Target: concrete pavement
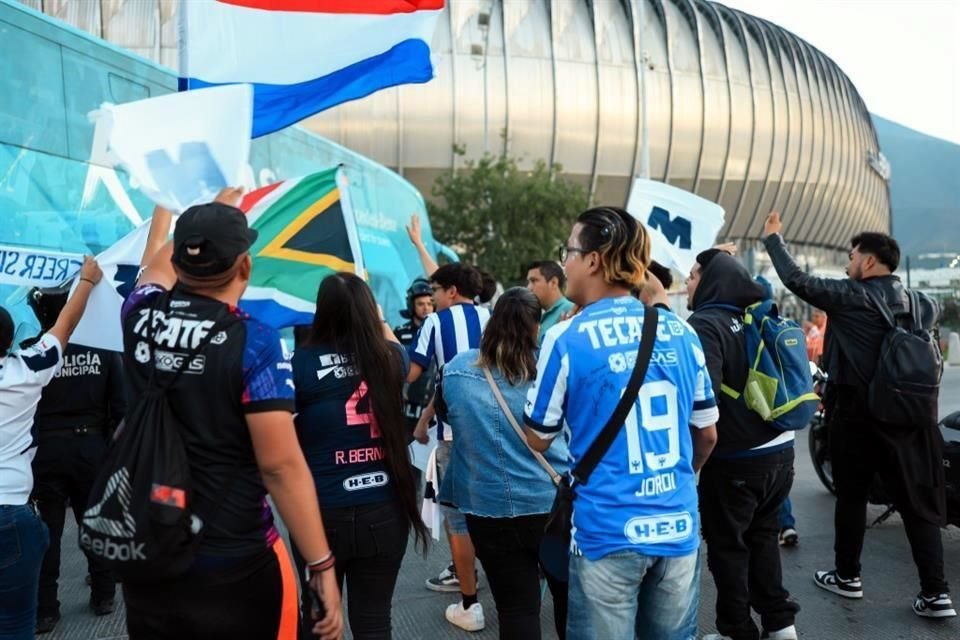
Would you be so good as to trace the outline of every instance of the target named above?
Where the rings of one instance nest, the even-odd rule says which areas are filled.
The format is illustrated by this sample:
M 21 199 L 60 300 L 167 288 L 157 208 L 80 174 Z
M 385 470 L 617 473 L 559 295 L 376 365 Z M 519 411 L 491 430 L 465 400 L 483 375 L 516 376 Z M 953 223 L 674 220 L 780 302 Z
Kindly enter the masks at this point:
M 800 547 L 781 551 L 785 585 L 802 607 L 797 624 L 802 639 L 949 640 L 960 638 L 960 619 L 940 622 L 918 619 L 910 608 L 919 586 L 900 518 L 896 516 L 867 532 L 862 561 L 865 599 L 851 602 L 816 588 L 811 580 L 815 570 L 832 568 L 833 499 L 819 483 L 810 464 L 805 431 L 798 434 L 796 479 L 792 496 L 801 539 Z M 409 548 L 394 596 L 394 637 L 398 639 L 492 639 L 497 637 L 496 611 L 488 588 L 480 590 L 480 598 L 486 612 L 487 630 L 479 633 L 466 633 L 452 627 L 443 618 L 445 606 L 456 601 L 457 596 L 430 592 L 423 587 L 425 579 L 439 572 L 449 559 L 446 543 L 434 544 L 426 558 Z M 62 620 L 55 633 L 40 637 L 55 640 L 126 638 L 121 600 L 116 614 L 98 619 L 87 609 L 88 590 L 84 585 L 85 568 L 82 554 L 75 548 L 76 530 L 72 525 L 65 531 L 61 586 Z M 960 584 L 960 530 L 953 528 L 943 531 L 946 573 L 956 589 Z M 941 395 L 941 416 L 960 409 L 960 366 L 946 370 Z M 701 633 L 713 631 L 715 591 L 710 574 L 704 566 L 700 615 Z M 548 594 L 541 615 L 544 639 L 555 638 Z M 870 522 L 881 512 L 879 508 L 870 507 Z

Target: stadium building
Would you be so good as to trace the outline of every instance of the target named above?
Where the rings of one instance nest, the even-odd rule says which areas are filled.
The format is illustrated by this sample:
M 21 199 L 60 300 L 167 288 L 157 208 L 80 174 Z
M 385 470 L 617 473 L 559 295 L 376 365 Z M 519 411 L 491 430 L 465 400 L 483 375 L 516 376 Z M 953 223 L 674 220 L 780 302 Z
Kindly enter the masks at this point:
M 852 82 L 830 58 L 788 31 L 769 22 L 706 0 L 448 0 L 433 39 L 436 78 L 430 83 L 387 90 L 308 119 L 303 126 L 398 171 L 428 195 L 436 176 L 486 152 L 515 154 L 531 165 L 538 159 L 560 164 L 564 174 L 586 186 L 594 202 L 624 204 L 633 176 L 645 173 L 644 130 L 648 131 L 649 175 L 721 203 L 728 216 L 721 238 L 748 240 L 759 236 L 763 216 L 773 208 L 783 213 L 788 240 L 804 245 L 807 255 L 836 259 L 855 229 L 890 230 L 889 166 L 880 151 L 872 118 Z M 26 4 L 175 69 L 177 60 L 176 0 L 22 0 Z

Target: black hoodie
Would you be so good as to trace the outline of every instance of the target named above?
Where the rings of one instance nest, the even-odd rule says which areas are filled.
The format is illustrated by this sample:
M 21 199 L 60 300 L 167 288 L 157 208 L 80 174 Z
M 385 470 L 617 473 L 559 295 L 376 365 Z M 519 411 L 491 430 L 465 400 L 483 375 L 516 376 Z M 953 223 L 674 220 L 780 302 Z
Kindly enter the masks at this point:
M 718 441 L 712 456 L 717 457 L 735 457 L 757 453 L 767 453 L 766 448 L 755 452 L 749 451 L 782 436 L 783 432 L 768 425 L 758 414 L 751 410 L 741 401 L 735 400 L 721 391 L 722 385 L 741 393 L 745 386 L 749 367 L 743 330 L 742 313 L 743 308 L 765 299 L 765 288 L 752 278 L 746 268 L 729 254 L 719 253 L 701 271 L 700 280 L 690 305 L 694 312 L 689 321 L 701 340 L 719 409 L 720 416 L 717 425 Z M 740 312 L 712 305 L 723 305 L 738 308 Z M 791 441 L 784 446 L 793 446 Z M 771 453 L 778 448 L 770 448 Z

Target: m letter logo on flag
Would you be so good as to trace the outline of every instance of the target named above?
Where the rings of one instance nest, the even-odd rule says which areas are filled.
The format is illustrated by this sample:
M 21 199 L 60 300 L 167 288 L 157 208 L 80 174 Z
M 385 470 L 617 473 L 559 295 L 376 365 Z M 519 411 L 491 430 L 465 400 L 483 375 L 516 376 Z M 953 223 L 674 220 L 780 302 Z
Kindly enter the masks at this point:
M 718 234 L 724 223 L 724 210 L 721 206 L 678 188 L 659 182 L 637 178 L 633 182 L 626 210 L 645 225 L 651 236 L 651 258 L 661 264 L 685 274 L 689 273 L 698 253 L 714 246 Z
M 671 220 L 669 212 L 657 206 L 653 206 L 649 217 L 647 220 L 647 227 L 652 230 L 658 230 L 664 235 L 670 244 L 675 245 L 682 249 L 690 249 L 692 244 L 692 227 L 690 221 L 685 218 L 678 216 L 675 219 Z

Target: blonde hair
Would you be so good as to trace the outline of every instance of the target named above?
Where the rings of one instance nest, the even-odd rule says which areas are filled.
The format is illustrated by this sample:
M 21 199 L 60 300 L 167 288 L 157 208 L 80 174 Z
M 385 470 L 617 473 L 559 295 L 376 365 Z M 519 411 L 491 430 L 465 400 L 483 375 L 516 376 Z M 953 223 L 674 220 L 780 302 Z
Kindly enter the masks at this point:
M 581 225 L 580 240 L 585 251 L 595 251 L 599 253 L 605 282 L 611 285 L 618 285 L 631 289 L 641 287 L 645 281 L 647 266 L 650 262 L 650 237 L 642 224 L 622 208 L 603 206 L 589 209 L 580 214 L 577 221 Z

